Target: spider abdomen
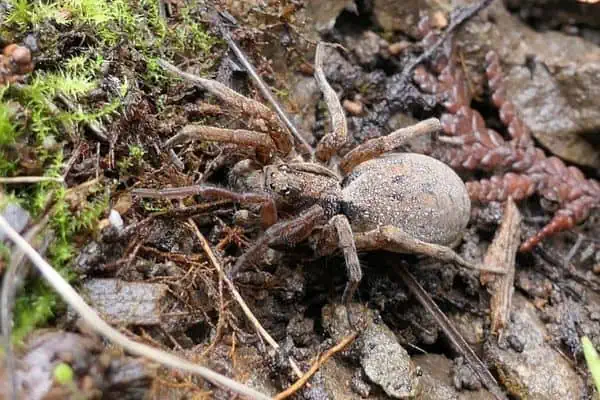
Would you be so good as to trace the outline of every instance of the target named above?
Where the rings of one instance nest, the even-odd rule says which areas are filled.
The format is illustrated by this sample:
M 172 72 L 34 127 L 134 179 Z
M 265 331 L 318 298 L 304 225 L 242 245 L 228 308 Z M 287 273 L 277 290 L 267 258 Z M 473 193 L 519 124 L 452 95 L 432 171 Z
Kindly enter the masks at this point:
M 435 159 L 421 154 L 407 153 L 395 153 L 380 158 L 367 161 L 357 166 L 344 182 L 343 193 L 343 211 L 348 217 L 355 232 L 365 232 L 381 226 L 390 225 L 396 226 L 418 239 L 431 243 L 446 245 L 454 244 L 461 236 L 469 220 L 471 205 L 467 190 L 462 180 L 449 166 Z

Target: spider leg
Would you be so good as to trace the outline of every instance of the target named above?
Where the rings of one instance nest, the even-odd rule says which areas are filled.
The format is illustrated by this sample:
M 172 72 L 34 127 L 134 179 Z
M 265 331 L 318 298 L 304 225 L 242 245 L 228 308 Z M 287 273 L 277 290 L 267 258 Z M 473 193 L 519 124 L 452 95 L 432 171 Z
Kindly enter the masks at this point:
M 171 64 L 163 60 L 158 60 L 160 66 L 190 82 L 192 82 L 215 96 L 221 101 L 246 116 L 251 117 L 248 121 L 252 124 L 254 119 L 256 123 L 254 127 L 260 130 L 262 120 L 266 125 L 266 130 L 274 143 L 278 151 L 283 155 L 287 155 L 292 151 L 293 143 L 293 137 L 282 124 L 277 116 L 271 109 L 259 102 L 244 96 L 236 92 L 230 88 L 215 80 L 202 78 L 192 74 L 183 71 Z
M 356 166 L 361 163 L 379 156 L 385 153 L 393 150 L 412 138 L 423 135 L 434 133 L 441 130 L 441 126 L 440 121 L 436 118 L 430 118 L 408 127 L 399 129 L 388 135 L 372 139 L 356 147 L 344 156 L 339 164 L 340 169 L 344 175 L 348 174 Z
M 325 213 L 322 207 L 318 205 L 314 205 L 303 212 L 297 217 L 290 220 L 282 221 L 268 228 L 245 253 L 240 256 L 229 272 L 229 277 L 234 278 L 241 271 L 247 268 L 250 263 L 259 263 L 267 248 L 271 246 L 294 246 L 307 238 L 313 231 L 316 226 L 324 221 Z
M 342 303 L 347 306 L 351 302 L 354 295 L 362 278 L 362 272 L 359 261 L 353 234 L 350 224 L 346 216 L 340 214 L 335 216 L 330 220 L 329 224 L 333 226 L 337 235 L 338 247 L 342 250 L 347 268 L 348 280 L 342 298 Z
M 262 148 L 275 151 L 276 147 L 272 139 L 266 133 L 240 129 L 226 129 L 203 125 L 195 125 L 191 124 L 183 127 L 178 134 L 172 137 L 165 142 L 165 146 L 170 147 L 176 144 L 195 139 L 207 141 L 212 141 L 237 144 L 246 146 Z
M 422 254 L 443 261 L 455 263 L 466 268 L 489 272 L 504 274 L 506 272 L 499 269 L 477 265 L 466 260 L 449 247 L 441 245 L 429 243 L 415 238 L 406 232 L 395 226 L 387 225 L 367 232 L 355 234 L 355 242 L 358 249 L 362 251 L 377 250 L 382 250 L 399 253 L 405 253 Z
M 190 186 L 162 189 L 134 189 L 132 192 L 133 195 L 145 198 L 180 199 L 191 196 L 198 195 L 207 200 L 231 200 L 242 205 L 248 205 L 257 204 L 261 206 L 261 219 L 265 227 L 271 226 L 277 222 L 277 211 L 274 199 L 270 195 L 263 193 L 238 193 L 230 190 L 209 185 L 195 185 Z
M 178 134 L 172 137 L 164 143 L 167 148 L 176 144 L 189 141 L 194 139 L 206 141 L 213 141 L 223 143 L 229 143 L 247 147 L 254 148 L 257 156 L 259 160 L 267 162 L 277 149 L 276 145 L 268 134 L 262 132 L 240 129 L 227 129 L 210 126 L 189 124 L 183 127 Z
M 323 69 L 323 51 L 325 43 L 319 42 L 317 46 L 315 58 L 315 69 L 314 76 L 318 86 L 322 93 L 330 115 L 331 121 L 332 131 L 324 136 L 319 142 L 316 149 L 316 156 L 320 161 L 327 162 L 346 142 L 348 129 L 345 114 L 337 95 L 326 79 Z

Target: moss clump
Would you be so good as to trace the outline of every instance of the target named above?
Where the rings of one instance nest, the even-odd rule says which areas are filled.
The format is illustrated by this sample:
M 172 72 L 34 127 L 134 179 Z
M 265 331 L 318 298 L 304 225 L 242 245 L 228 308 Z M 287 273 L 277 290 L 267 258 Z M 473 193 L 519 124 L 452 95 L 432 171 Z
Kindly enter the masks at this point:
M 200 16 L 201 2 L 192 0 L 177 10 L 176 15 L 167 22 L 161 15 L 158 2 L 154 0 L 70 0 L 46 1 L 8 0 L 0 34 L 5 40 L 19 42 L 31 31 L 39 38 L 39 50 L 33 60 L 43 60 L 23 84 L 0 87 L 0 176 L 38 175 L 61 176 L 69 148 L 88 140 L 83 134 L 86 125 L 106 123 L 122 117 L 124 107 L 132 107 L 126 100 L 132 90 L 139 97 L 142 89 L 158 99 L 170 79 L 156 63 L 157 58 L 176 59 L 184 58 L 205 59 L 206 70 L 212 67 L 214 46 L 221 42 L 207 32 Z M 55 181 L 6 188 L 7 194 L 30 212 L 35 222 L 50 209 L 50 222 L 54 236 L 45 257 L 67 279 L 75 278 L 69 267 L 78 247 L 94 230 L 99 219 L 107 214 L 109 201 L 101 184 L 78 204 L 71 204 L 66 188 Z M 60 304 L 56 295 L 41 279 L 31 279 L 16 302 L 14 339 L 20 339 L 35 327 L 43 324 L 54 316 Z M 144 148 L 137 144 L 123 148 L 122 143 L 129 143 L 126 137 L 115 151 L 117 169 L 122 173 L 132 174 L 143 165 Z M 102 100 L 95 100 L 88 95 L 109 76 L 119 86 L 103 92 Z M 73 107 L 63 105 L 62 98 L 72 103 Z M 94 149 L 97 143 L 90 143 L 89 148 Z
M 37 190 L 41 198 L 47 199 L 51 194 L 54 198 L 53 212 L 50 223 L 54 237 L 47 251 L 47 258 L 51 264 L 65 279 L 72 281 L 76 276 L 68 266 L 76 252 L 77 237 L 93 232 L 99 219 L 108 211 L 108 196 L 102 194 L 80 204 L 74 211 L 67 200 L 67 191 L 61 187 L 50 189 L 50 187 L 42 187 Z M 45 323 L 54 316 L 58 305 L 60 304 L 58 296 L 45 282 L 42 278 L 35 278 L 28 281 L 24 289 L 16 301 L 15 312 L 15 325 L 13 335 L 13 339 L 18 342 L 34 328 Z M 99 185 L 97 190 L 102 189 Z

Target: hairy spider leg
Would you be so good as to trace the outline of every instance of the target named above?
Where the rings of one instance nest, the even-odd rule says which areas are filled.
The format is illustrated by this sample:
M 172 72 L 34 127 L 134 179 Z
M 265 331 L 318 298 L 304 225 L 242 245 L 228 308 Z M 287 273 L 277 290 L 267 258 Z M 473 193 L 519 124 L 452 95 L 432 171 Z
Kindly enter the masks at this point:
M 278 218 L 276 205 L 274 200 L 269 194 L 263 193 L 239 193 L 227 189 L 205 184 L 197 185 L 163 189 L 133 189 L 132 194 L 136 196 L 147 198 L 180 199 L 191 196 L 198 195 L 207 200 L 231 200 L 243 206 L 257 204 L 261 206 L 261 219 L 264 227 L 268 227 L 276 223 Z
M 347 122 L 344 111 L 337 95 L 326 79 L 323 69 L 323 54 L 325 43 L 319 42 L 317 46 L 315 57 L 315 69 L 314 76 L 318 86 L 322 93 L 329 112 L 331 124 L 331 132 L 327 133 L 318 143 L 315 154 L 319 161 L 326 162 L 346 143 L 348 134 Z
M 408 127 L 399 129 L 386 136 L 371 139 L 364 143 L 356 147 L 345 155 L 342 159 L 339 164 L 340 169 L 344 175 L 349 174 L 357 165 L 391 151 L 410 140 L 419 136 L 432 134 L 441 130 L 441 126 L 440 121 L 436 118 L 430 118 Z
M 470 262 L 466 260 L 449 247 L 441 245 L 426 242 L 415 238 L 398 227 L 390 225 L 385 225 L 367 232 L 357 233 L 353 236 L 358 250 L 363 251 L 382 250 L 399 253 L 408 253 L 425 255 L 442 261 L 455 263 L 463 267 L 475 270 L 504 274 L 505 270 L 497 268 L 479 265 Z
M 252 130 L 264 131 L 270 137 L 276 148 L 278 153 L 282 156 L 288 156 L 292 152 L 293 146 L 293 137 L 281 122 L 275 113 L 266 106 L 259 102 L 242 95 L 218 81 L 199 77 L 193 74 L 187 73 L 164 60 L 159 60 L 159 64 L 164 68 L 177 75 L 189 81 L 194 83 L 215 96 L 221 101 L 248 118 L 248 122 Z M 263 139 L 259 139 L 258 146 L 265 141 Z M 250 140 L 249 144 L 255 143 Z

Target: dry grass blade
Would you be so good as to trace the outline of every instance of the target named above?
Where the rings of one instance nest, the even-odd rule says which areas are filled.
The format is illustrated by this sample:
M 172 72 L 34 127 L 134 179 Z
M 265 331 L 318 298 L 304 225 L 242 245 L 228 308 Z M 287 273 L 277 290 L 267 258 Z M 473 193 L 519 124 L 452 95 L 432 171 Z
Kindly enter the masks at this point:
M 308 371 L 290 387 L 284 391 L 275 396 L 273 400 L 282 400 L 296 393 L 318 370 L 330 358 L 335 354 L 341 351 L 353 341 L 358 336 L 358 332 L 354 332 L 343 338 L 340 342 L 330 349 L 314 363 Z
M 506 326 L 510 312 L 513 289 L 513 284 L 515 273 L 515 259 L 520 243 L 520 230 L 521 216 L 518 209 L 512 199 L 509 198 L 506 205 L 503 220 L 492 243 L 488 248 L 482 263 L 487 266 L 492 266 L 503 269 L 507 272 L 503 275 L 493 274 L 482 272 L 480 278 L 482 284 L 486 285 L 491 294 L 490 306 L 491 310 L 491 331 L 496 334 Z
M 20 176 L 18 177 L 0 177 L 0 184 L 13 184 L 32 183 L 45 182 L 49 181 L 63 183 L 65 178 L 61 177 L 37 176 Z
M 481 380 L 484 386 L 498 399 L 507 399 L 494 377 L 486 366 L 468 344 L 455 327 L 433 300 L 404 266 L 390 265 L 407 286 L 410 292 L 416 297 L 419 302 L 431 315 L 455 348 L 465 359 Z
M 270 334 L 267 332 L 254 315 L 235 287 L 233 283 L 224 272 L 222 267 L 213 252 L 209 243 L 193 221 L 189 220 L 189 223 L 207 255 L 214 268 L 218 270 L 233 296 L 236 301 L 257 331 L 263 338 L 274 350 L 279 351 L 280 347 Z M 290 356 L 289 358 L 290 364 L 295 374 L 300 378 L 304 375 L 303 374 L 294 360 Z
M 15 231 L 1 215 L 0 218 L 0 228 L 21 251 L 23 251 L 47 281 L 68 305 L 72 307 L 93 330 L 104 337 L 122 347 L 127 351 L 133 354 L 148 358 L 165 366 L 186 371 L 200 376 L 215 384 L 242 395 L 254 399 L 269 399 L 269 397 L 253 389 L 204 367 L 195 364 L 171 354 L 144 344 L 139 343 L 132 340 L 110 326 L 84 301 L 68 282 L 63 279 L 20 234 Z
M 279 117 L 290 131 L 291 131 L 296 140 L 303 146 L 305 152 L 312 154 L 313 150 L 311 146 L 297 129 L 271 92 L 268 87 L 254 68 L 244 53 L 231 37 L 229 33 L 222 23 L 221 26 L 221 32 L 231 50 L 233 51 L 263 95 L 275 110 Z

